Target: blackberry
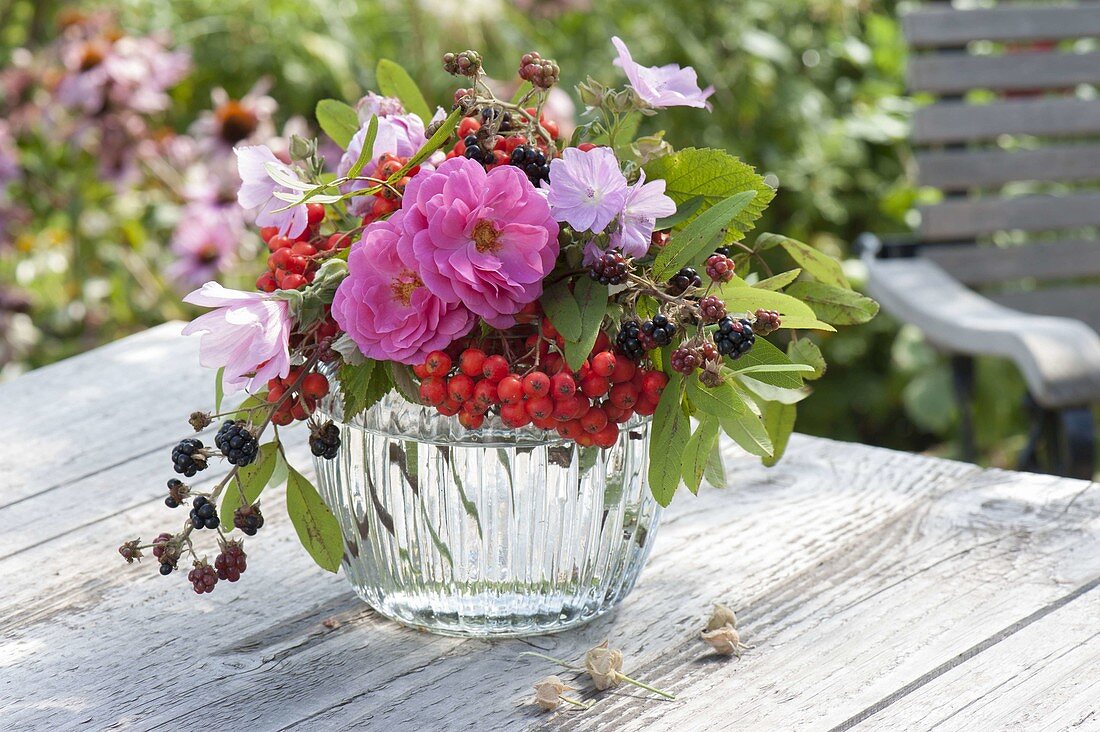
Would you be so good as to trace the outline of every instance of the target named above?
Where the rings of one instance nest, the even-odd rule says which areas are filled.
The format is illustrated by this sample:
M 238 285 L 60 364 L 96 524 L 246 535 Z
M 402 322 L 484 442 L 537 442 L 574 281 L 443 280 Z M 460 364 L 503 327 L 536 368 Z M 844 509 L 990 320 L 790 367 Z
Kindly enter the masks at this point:
M 781 319 L 779 313 L 773 310 L 757 309 L 755 313 L 754 331 L 758 334 L 764 336 L 768 335 L 778 330 L 781 324 Z
M 463 154 L 465 158 L 484 164 L 492 162 L 493 156 L 481 147 L 476 136 L 471 134 L 464 139 L 465 149 Z
M 723 283 L 731 281 L 735 274 L 735 265 L 732 259 L 727 256 L 717 253 L 710 256 L 706 261 L 705 266 L 708 277 L 715 282 L 719 283 Z
M 188 579 L 192 584 L 194 591 L 198 594 L 211 593 L 219 578 L 217 572 L 204 560 L 202 561 L 196 561 L 193 568 L 188 574 Z
M 665 346 L 670 344 L 677 331 L 677 326 L 673 323 L 663 314 L 656 314 L 652 320 L 647 320 L 642 326 L 642 331 L 651 338 L 657 346 Z
M 666 246 L 670 238 L 670 235 L 668 231 L 655 231 L 651 236 L 651 245 L 660 248 Z
M 549 181 L 549 162 L 544 152 L 535 147 L 527 145 L 517 146 L 512 152 L 509 161 L 511 165 L 518 167 L 523 171 L 534 186 L 538 188 L 542 181 Z
M 235 421 L 231 420 L 224 423 L 215 438 L 215 444 L 231 464 L 243 467 L 255 461 L 258 453 L 258 443 L 256 438 L 248 429 L 244 421 Z
M 341 445 L 339 429 L 331 420 L 321 425 L 316 425 L 311 431 L 309 442 L 310 449 L 315 456 L 330 460 L 335 458 Z
M 237 509 L 234 515 L 234 526 L 248 536 L 254 536 L 257 532 L 264 524 L 264 519 L 258 504 L 253 504 L 246 507 L 241 507 Z
M 233 582 L 238 581 L 246 568 L 246 556 L 240 543 L 236 541 L 229 541 L 222 546 L 222 551 L 217 555 L 214 565 L 218 579 Z
M 701 364 L 702 360 L 696 350 L 691 348 L 682 346 L 674 350 L 671 355 L 671 365 L 674 370 L 683 374 L 690 374 L 696 370 Z
M 175 472 L 191 477 L 199 471 L 206 469 L 207 465 L 206 455 L 202 452 L 204 445 L 199 439 L 188 438 L 180 441 L 172 450 L 172 461 Z
M 190 512 L 190 518 L 192 526 L 195 530 L 200 530 L 204 528 L 211 529 L 216 529 L 220 523 L 215 504 L 211 503 L 205 496 L 196 496 L 192 504 L 192 509 Z
M 171 508 L 175 508 L 182 504 L 189 494 L 189 489 L 183 482 L 174 478 L 167 481 L 167 485 L 169 494 L 165 501 L 165 505 Z
M 619 251 L 606 251 L 598 259 L 589 266 L 589 274 L 595 280 L 605 285 L 617 285 L 623 282 L 629 270 L 629 266 L 624 256 Z
M 704 342 L 698 349 L 700 355 L 704 362 L 715 362 L 720 359 L 720 355 L 714 343 L 708 342 Z
M 518 72 L 520 77 L 537 88 L 548 89 L 558 82 L 560 77 L 560 70 L 558 66 L 553 60 L 541 58 L 540 54 L 533 51 L 522 55 Z
M 755 336 L 750 322 L 746 319 L 735 320 L 727 315 L 718 322 L 718 328 L 714 333 L 714 341 L 719 353 L 736 360 L 749 351 L 755 342 Z
M 732 248 L 727 246 L 722 246 L 715 249 L 713 253 L 728 257 L 732 257 Z
M 673 295 L 678 295 L 683 293 L 690 287 L 701 287 L 702 283 L 701 279 L 695 269 L 691 267 L 684 267 L 669 281 L 668 292 Z
M 135 559 L 140 560 L 143 555 L 139 548 L 139 540 L 134 539 L 125 543 L 118 548 L 120 555 L 125 559 L 128 564 L 132 564 Z
M 637 321 L 633 320 L 622 324 L 622 325 L 616 337 L 616 346 L 620 352 L 633 361 L 640 361 L 646 355 L 646 350 L 642 344 L 639 336 L 642 335 L 641 326 Z
M 724 302 L 719 298 L 715 296 L 708 296 L 701 299 L 699 305 L 703 321 L 708 324 L 717 322 L 726 316 L 726 308 Z
M 165 576 L 171 573 L 176 567 L 180 552 L 180 546 L 176 543 L 172 542 L 172 535 L 168 533 L 162 533 L 154 540 L 152 553 L 158 561 L 160 565 L 160 573 Z

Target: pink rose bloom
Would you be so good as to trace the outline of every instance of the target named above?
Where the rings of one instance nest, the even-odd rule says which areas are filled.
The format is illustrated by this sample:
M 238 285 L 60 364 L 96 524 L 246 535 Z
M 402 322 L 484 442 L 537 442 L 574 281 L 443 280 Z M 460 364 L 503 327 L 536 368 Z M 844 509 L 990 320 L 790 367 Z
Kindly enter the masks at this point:
M 288 343 L 291 326 L 287 302 L 273 298 L 265 293 L 240 291 L 228 289 L 215 282 L 209 282 L 183 298 L 184 302 L 216 309 L 193 320 L 182 331 L 183 335 L 202 334 L 200 344 L 200 363 L 207 368 L 224 368 L 223 383 L 227 392 L 234 392 L 255 382 L 262 384 L 275 377 L 286 377 L 291 366 Z
M 608 147 L 598 147 L 585 151 L 570 146 L 562 151 L 562 157 L 550 161 L 550 181 L 547 199 L 555 220 L 568 223 L 575 231 L 601 233 L 621 212 L 626 200 L 628 185 L 613 152 Z
M 238 203 L 247 210 L 256 210 L 255 223 L 261 227 L 270 226 L 277 227 L 281 235 L 296 239 L 308 226 L 308 211 L 304 204 L 281 211 L 288 203 L 275 195 L 278 193 L 300 195 L 312 186 L 300 180 L 293 168 L 279 160 L 267 145 L 236 147 L 238 170 L 242 182 L 238 194 Z
M 452 158 L 433 171 L 422 171 L 407 183 L 403 200 L 403 235 L 399 244 L 403 259 L 417 263 L 425 285 L 444 302 L 462 303 L 494 327 L 503 328 L 513 324 L 515 314 L 541 295 L 543 278 L 551 271 L 559 251 L 558 229 L 545 198 L 533 187 L 525 175 L 515 166 L 500 166 L 487 173 L 479 163 L 465 158 Z
M 622 68 L 628 78 L 630 85 L 640 98 L 653 108 L 660 109 L 675 106 L 684 106 L 702 108 L 707 106 L 706 99 L 715 91 L 712 86 L 700 91 L 696 71 L 691 67 L 682 68 L 677 64 L 670 64 L 659 67 L 645 67 L 634 62 L 628 49 L 622 40 L 616 36 L 611 39 L 618 53 L 618 58 L 613 62 Z
M 467 333 L 477 320 L 461 303 L 446 303 L 426 288 L 417 271 L 417 262 L 399 248 L 403 213 L 399 211 L 389 219 L 374 222 L 365 229 L 362 240 L 353 246 L 348 259 L 349 274 L 339 285 L 332 304 L 332 314 L 337 323 L 358 346 L 363 354 L 376 360 L 392 360 L 407 364 L 423 363 L 429 353 L 446 347 L 455 339 Z
M 424 123 L 415 114 L 399 114 L 378 117 L 378 125 L 373 147 L 370 153 L 369 163 L 364 168 L 364 175 L 372 175 L 380 155 L 387 153 L 403 157 L 412 157 L 426 142 Z M 362 151 L 370 119 L 361 127 L 350 141 L 347 149 L 339 161 L 336 172 L 338 176 L 346 176 Z M 354 216 L 365 216 L 373 202 L 369 196 L 358 196 L 347 200 L 348 211 Z M 350 181 L 339 188 L 345 193 L 370 187 L 372 183 L 365 181 Z
M 645 172 L 641 170 L 639 179 L 628 191 L 621 217 L 621 229 L 611 235 L 611 246 L 620 249 L 627 257 L 643 257 L 648 252 L 657 219 L 673 215 L 676 211 L 675 202 L 665 194 L 666 183 L 663 179 L 645 183 Z

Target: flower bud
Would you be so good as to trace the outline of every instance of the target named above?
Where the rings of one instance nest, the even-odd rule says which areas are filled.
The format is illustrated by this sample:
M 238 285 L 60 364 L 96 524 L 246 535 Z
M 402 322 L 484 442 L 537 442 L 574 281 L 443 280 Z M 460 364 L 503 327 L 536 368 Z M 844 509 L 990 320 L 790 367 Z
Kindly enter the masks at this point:
M 297 161 L 304 161 L 312 158 L 316 151 L 316 143 L 312 140 L 308 140 L 297 135 L 292 135 L 289 144 L 289 152 L 292 160 Z

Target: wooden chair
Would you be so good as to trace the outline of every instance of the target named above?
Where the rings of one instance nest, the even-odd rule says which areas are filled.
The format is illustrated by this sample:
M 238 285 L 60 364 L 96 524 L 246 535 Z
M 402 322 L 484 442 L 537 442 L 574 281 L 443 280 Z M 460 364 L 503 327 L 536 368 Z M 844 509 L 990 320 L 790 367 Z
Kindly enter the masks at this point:
M 1021 468 L 1087 478 L 1093 475 L 1096 453 L 1093 408 L 1100 398 L 1100 178 L 1100 2 L 1039 6 L 1007 2 L 981 9 L 955 9 L 945 2 L 924 6 L 902 17 L 904 34 L 912 50 L 907 78 L 912 92 L 933 96 L 935 101 L 916 109 L 911 132 L 920 184 L 941 189 L 943 202 L 919 207 L 920 223 L 913 240 L 887 243 L 866 235 L 857 246 L 869 269 L 869 290 L 896 319 L 919 326 L 932 343 L 950 352 L 962 411 L 963 451 L 973 459 L 971 399 L 973 356 L 995 355 L 1014 360 L 1027 382 L 1033 421 Z

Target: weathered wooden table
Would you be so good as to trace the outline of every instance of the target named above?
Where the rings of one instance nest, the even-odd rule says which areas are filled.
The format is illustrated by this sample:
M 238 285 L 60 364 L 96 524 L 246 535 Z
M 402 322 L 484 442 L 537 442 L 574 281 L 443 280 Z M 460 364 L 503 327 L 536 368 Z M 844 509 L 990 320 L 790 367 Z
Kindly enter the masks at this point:
M 212 399 L 211 374 L 197 367 L 195 344 L 170 324 L 0 385 L 0 729 L 453 730 L 573 729 L 625 730 L 836 729 L 1099 729 L 1100 718 L 1100 485 L 1006 471 L 797 436 L 783 464 L 771 471 L 729 449 L 730 489 L 678 496 L 663 523 L 652 559 L 634 593 L 610 616 L 560 636 L 493 642 L 438 637 L 400 627 L 378 616 L 356 598 L 342 578 L 318 571 L 298 545 L 274 495 L 265 498 L 268 521 L 242 582 L 196 597 L 179 577 L 161 578 L 151 566 L 126 566 L 115 551 L 122 539 L 170 524 L 163 500 L 170 445 L 189 431 L 182 416 Z M 598 695 L 582 682 L 580 696 L 597 701 L 590 710 L 543 713 L 531 704 L 531 683 L 556 669 L 519 652 L 534 649 L 571 659 L 606 638 L 626 653 L 625 671 L 676 693 L 677 701 L 663 701 L 629 687 Z M 715 657 L 696 636 L 716 600 L 737 608 L 745 641 L 756 646 L 741 660 Z M 295 463 L 310 465 L 300 447 Z

